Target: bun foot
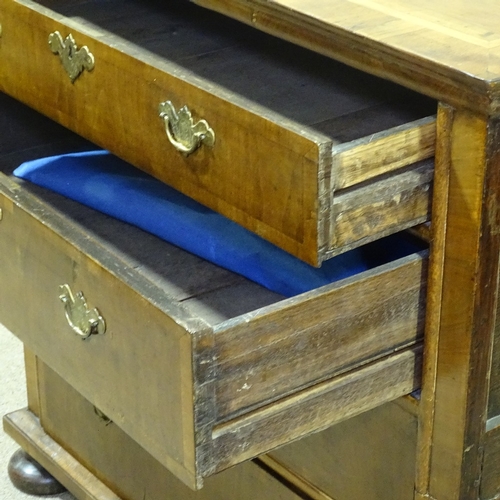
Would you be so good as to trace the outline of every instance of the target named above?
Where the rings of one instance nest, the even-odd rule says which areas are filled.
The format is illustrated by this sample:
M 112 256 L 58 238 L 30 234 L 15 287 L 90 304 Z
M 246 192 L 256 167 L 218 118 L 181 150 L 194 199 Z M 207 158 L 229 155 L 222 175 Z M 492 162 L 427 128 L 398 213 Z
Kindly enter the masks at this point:
M 37 462 L 23 450 L 20 449 L 12 455 L 8 465 L 8 474 L 10 479 L 15 487 L 24 493 L 32 495 L 52 495 L 64 492 L 67 489 L 51 475 Z

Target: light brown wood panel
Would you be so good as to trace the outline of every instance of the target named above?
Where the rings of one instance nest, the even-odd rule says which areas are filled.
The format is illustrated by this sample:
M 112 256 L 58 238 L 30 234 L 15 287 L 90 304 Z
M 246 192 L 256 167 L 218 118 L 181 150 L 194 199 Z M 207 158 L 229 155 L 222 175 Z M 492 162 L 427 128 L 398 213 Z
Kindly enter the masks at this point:
M 497 16 L 497 4 L 495 0 L 486 0 L 474 3 L 451 0 L 436 2 L 426 0 L 194 0 L 199 4 L 227 14 L 258 28 L 343 61 L 377 75 L 390 79 L 454 105 L 479 109 L 497 114 L 500 110 L 499 104 L 500 52 L 500 33 Z
M 436 160 L 435 206 L 440 216 L 431 224 L 436 244 L 440 245 L 432 255 L 431 274 L 433 280 L 428 307 L 427 352 L 429 356 L 424 372 L 423 399 L 425 432 L 423 432 L 421 446 L 423 451 L 418 489 L 422 499 L 427 494 L 439 499 L 462 499 L 477 498 L 481 478 L 484 436 L 487 412 L 488 386 L 498 287 L 498 263 L 500 248 L 498 208 L 499 202 L 499 128 L 497 120 L 462 110 L 455 110 L 445 107 L 440 109 L 438 146 Z
M 417 425 L 417 416 L 414 408 L 408 409 L 408 405 L 397 400 L 335 425 L 323 432 L 314 434 L 270 453 L 270 457 L 292 476 L 297 476 L 336 500 L 352 500 L 356 499 L 371 500 L 413 500 L 416 457 Z

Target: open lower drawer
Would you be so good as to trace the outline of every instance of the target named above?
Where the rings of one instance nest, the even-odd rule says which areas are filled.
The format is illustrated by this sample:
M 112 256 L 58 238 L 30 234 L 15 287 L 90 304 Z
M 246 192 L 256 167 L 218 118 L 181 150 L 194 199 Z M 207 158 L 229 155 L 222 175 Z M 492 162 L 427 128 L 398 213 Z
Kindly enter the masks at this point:
M 417 253 L 301 295 L 286 299 L 226 270 L 221 269 L 133 227 L 30 184 L 8 177 L 11 167 L 42 148 L 44 153 L 65 151 L 64 131 L 33 113 L 20 110 L 9 116 L 7 109 L 0 119 L 1 139 L 0 222 L 0 320 L 26 343 L 39 357 L 171 471 L 192 487 L 201 487 L 202 478 L 412 391 L 420 384 L 420 343 L 423 333 L 426 252 Z M 96 307 L 101 318 L 84 341 L 73 326 L 85 330 L 89 318 L 85 309 L 65 308 L 61 300 L 64 284 L 72 290 L 76 303 L 87 301 L 90 312 Z M 77 139 L 65 133 L 73 148 Z
M 182 0 L 165 2 L 124 0 L 62 1 L 0 0 L 0 88 L 101 146 L 313 265 L 351 248 L 428 220 L 435 137 L 435 103 L 424 97 L 276 39 Z

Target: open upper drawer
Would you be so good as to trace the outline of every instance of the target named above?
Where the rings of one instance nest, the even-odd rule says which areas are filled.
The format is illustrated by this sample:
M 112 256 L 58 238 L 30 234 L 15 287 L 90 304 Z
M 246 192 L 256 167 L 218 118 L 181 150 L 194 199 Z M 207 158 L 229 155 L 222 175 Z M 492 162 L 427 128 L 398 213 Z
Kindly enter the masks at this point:
M 46 363 L 165 466 L 192 487 L 201 487 L 202 478 L 412 391 L 419 386 L 425 298 L 425 253 L 416 253 L 321 288 L 286 299 L 232 273 L 208 263 L 149 234 L 31 184 L 12 179 L 8 174 L 13 166 L 43 150 L 43 155 L 86 146 L 55 124 L 18 104 L 11 108 L 4 97 L 0 125 L 0 161 L 3 172 L 0 182 L 0 286 L 3 291 L 0 303 L 0 320 Z M 70 324 L 81 325 L 61 301 L 63 284 L 71 289 L 77 303 L 85 299 L 91 312 L 96 307 L 101 317 L 89 338 L 82 340 Z
M 165 182 L 313 265 L 347 250 L 428 219 L 434 148 L 434 101 L 269 36 L 183 0 L 165 2 L 120 0 L 61 1 L 0 0 L 0 89 L 31 106 Z

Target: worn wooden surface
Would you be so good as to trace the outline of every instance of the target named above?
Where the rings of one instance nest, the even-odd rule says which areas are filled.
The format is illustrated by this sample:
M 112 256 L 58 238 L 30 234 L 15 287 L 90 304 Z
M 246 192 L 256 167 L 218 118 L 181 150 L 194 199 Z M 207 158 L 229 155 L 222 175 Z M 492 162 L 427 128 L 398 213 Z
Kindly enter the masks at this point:
M 235 464 L 237 460 L 249 458 L 270 450 L 283 443 L 282 435 L 286 435 L 289 442 L 310 434 L 309 428 L 313 427 L 318 431 L 374 408 L 380 404 L 394 400 L 420 387 L 421 349 L 417 347 L 405 350 L 374 363 L 317 385 L 311 389 L 284 399 L 278 403 L 220 425 L 215 428 L 213 434 L 214 447 L 212 452 L 216 459 L 210 461 L 215 465 L 207 470 L 214 471 Z
M 430 213 L 431 190 L 434 167 L 434 161 L 428 160 L 411 166 L 406 169 L 402 169 L 393 175 L 378 179 L 373 182 L 334 193 L 330 227 L 330 243 L 325 254 L 330 257 L 346 249 L 360 246 L 382 236 L 397 232 L 427 221 Z
M 217 326 L 215 330 L 214 347 L 218 356 L 217 377 L 214 383 L 217 402 L 218 419 L 222 421 L 267 401 L 276 400 L 296 390 L 299 382 L 305 388 L 334 376 L 350 371 L 363 364 L 409 346 L 420 340 L 423 334 L 426 265 L 419 255 L 414 255 L 352 279 L 346 280 L 300 299 L 291 299 L 248 315 L 244 315 Z
M 207 479 L 202 490 L 194 492 L 186 486 L 118 427 L 115 423 L 103 420 L 96 414 L 94 406 L 86 400 L 73 388 L 45 364 L 40 363 L 37 374 L 42 394 L 42 408 L 41 423 L 48 434 L 61 443 L 74 457 L 108 485 L 124 500 L 161 500 L 172 498 L 176 500 L 253 500 L 257 497 L 295 500 L 302 497 L 300 492 L 294 492 L 252 463 L 246 463 Z M 62 409 L 60 404 L 61 400 L 72 402 Z
M 414 486 L 417 432 L 417 408 L 408 408 L 397 400 L 336 425 L 328 429 L 270 453 L 269 456 L 279 464 L 281 473 L 301 478 L 329 497 L 339 500 L 352 500 L 356 499 L 371 500 L 412 500 L 414 496 Z
M 500 112 L 499 86 L 500 70 L 500 33 L 497 15 L 497 1 L 485 0 L 472 4 L 466 1 L 446 0 L 435 2 L 428 0 L 200 0 L 193 0 L 199 4 L 227 14 L 258 28 L 323 53 L 369 72 L 392 80 L 453 105 L 496 114 Z
M 429 117 L 403 125 L 396 128 L 372 134 L 334 147 L 332 171 L 334 172 L 334 184 L 335 190 L 340 190 L 368 180 L 433 156 L 435 148 L 435 117 Z
M 498 263 L 500 248 L 498 211 L 499 161 L 499 129 L 497 121 L 471 112 L 442 107 L 440 111 L 436 160 L 435 208 L 438 215 L 432 224 L 435 245 L 431 260 L 431 283 L 428 308 L 427 352 L 422 399 L 424 409 L 420 471 L 418 490 L 423 499 L 428 491 L 434 499 L 477 499 L 481 479 L 484 439 L 487 411 L 488 386 L 498 287 Z
M 433 125 L 415 123 L 405 135 L 398 127 L 436 112 L 434 103 L 405 90 L 247 28 L 185 2 L 171 2 L 160 10 L 156 4 L 131 2 L 47 2 L 52 11 L 27 0 L 1 0 L 3 34 L 0 47 L 0 88 L 72 129 L 312 264 L 321 263 L 333 239 L 329 232 L 336 229 L 330 223 L 332 196 L 337 171 L 331 148 L 343 141 L 351 142 L 350 164 L 367 164 L 367 157 L 378 157 L 374 172 L 392 170 L 433 155 Z M 192 110 L 195 120 L 206 119 L 217 134 L 214 149 L 203 147 L 188 156 L 178 153 L 168 141 L 157 110 L 159 103 L 170 99 L 178 109 L 185 104 Z M 56 29 L 65 35 L 71 31 L 80 46 L 87 45 L 96 58 L 95 68 L 71 83 L 57 57 L 48 49 L 47 36 Z M 405 224 L 392 224 L 391 232 L 415 223 L 415 215 L 402 205 L 396 218 Z M 384 155 L 355 141 L 364 137 L 376 139 L 375 144 L 384 144 Z M 380 115 L 367 126 L 361 118 L 375 111 Z M 369 236 L 380 228 L 363 226 Z M 389 129 L 395 131 L 382 137 L 373 136 Z M 400 148 L 403 135 L 408 147 Z M 426 209 L 417 216 L 428 218 Z M 389 222 L 381 230 L 388 231 Z M 29 83 L 38 82 L 36 89 Z

